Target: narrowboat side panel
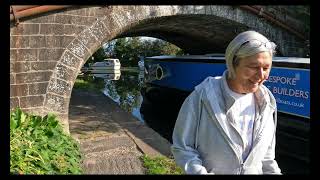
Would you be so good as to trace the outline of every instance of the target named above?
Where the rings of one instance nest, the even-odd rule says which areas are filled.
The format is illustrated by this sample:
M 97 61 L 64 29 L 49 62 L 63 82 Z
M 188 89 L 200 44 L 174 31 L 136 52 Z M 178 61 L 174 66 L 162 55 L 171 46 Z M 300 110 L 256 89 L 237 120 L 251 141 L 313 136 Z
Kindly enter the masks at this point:
M 310 118 L 310 69 L 298 69 L 292 68 L 274 67 L 271 71 L 269 77 L 264 84 L 273 94 L 275 98 L 277 103 L 278 109 L 281 112 L 287 113 L 308 118 Z
M 162 59 L 157 59 L 147 58 L 145 62 L 145 77 L 146 83 L 156 85 L 159 87 L 163 87 L 175 89 L 188 92 L 193 91 L 194 87 L 203 81 L 207 76 L 221 76 L 226 68 L 224 60 L 202 59 L 176 59 L 176 62 L 174 58 Z M 268 79 L 264 84 L 268 87 L 275 97 L 277 102 L 278 111 L 289 114 L 306 118 L 310 118 L 310 69 L 299 68 L 283 67 L 283 63 L 277 61 L 272 68 Z M 294 67 L 300 66 L 305 64 L 300 64 L 294 63 Z

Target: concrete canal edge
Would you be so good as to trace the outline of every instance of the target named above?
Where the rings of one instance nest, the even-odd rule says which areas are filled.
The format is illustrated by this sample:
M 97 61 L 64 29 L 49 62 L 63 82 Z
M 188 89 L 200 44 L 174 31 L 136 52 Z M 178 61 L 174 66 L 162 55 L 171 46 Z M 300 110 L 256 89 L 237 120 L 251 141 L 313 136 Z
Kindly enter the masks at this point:
M 84 170 L 84 174 L 145 174 L 145 170 L 142 165 L 140 158 L 144 153 L 152 157 L 157 156 L 164 156 L 171 157 L 170 147 L 171 143 L 162 137 L 156 132 L 124 110 L 119 107 L 115 102 L 101 93 L 97 93 L 74 89 L 70 100 L 69 111 L 69 120 L 71 136 L 78 140 L 80 144 L 81 152 L 83 156 L 83 161 L 82 165 Z

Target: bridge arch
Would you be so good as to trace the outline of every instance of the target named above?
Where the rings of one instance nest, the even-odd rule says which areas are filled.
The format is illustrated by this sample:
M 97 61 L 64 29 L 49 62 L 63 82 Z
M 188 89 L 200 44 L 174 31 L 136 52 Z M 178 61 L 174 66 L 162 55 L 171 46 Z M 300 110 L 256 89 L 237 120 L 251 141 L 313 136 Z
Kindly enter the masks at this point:
M 264 34 L 280 46 L 280 52 L 285 55 L 290 53 L 290 47 L 285 46 L 285 41 L 289 39 L 300 45 L 302 40 L 278 27 L 263 20 L 259 17 L 246 11 L 229 6 L 91 6 L 89 7 L 71 7 L 21 19 L 16 27 L 12 21 L 10 31 L 10 108 L 18 107 L 42 115 L 52 112 L 58 115 L 66 131 L 69 132 L 68 117 L 69 103 L 74 82 L 82 66 L 92 54 L 106 42 L 116 38 L 130 36 L 147 36 L 159 38 L 172 43 L 192 54 L 198 54 L 218 52 L 223 52 L 230 40 L 240 32 L 250 29 L 256 30 Z

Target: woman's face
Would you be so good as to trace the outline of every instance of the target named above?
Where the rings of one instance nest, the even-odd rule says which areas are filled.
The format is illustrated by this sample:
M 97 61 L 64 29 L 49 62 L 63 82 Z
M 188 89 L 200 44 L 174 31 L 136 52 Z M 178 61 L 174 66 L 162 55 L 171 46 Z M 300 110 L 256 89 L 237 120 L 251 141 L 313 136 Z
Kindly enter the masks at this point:
M 247 57 L 239 59 L 239 63 L 237 67 L 235 67 L 235 75 L 236 75 L 235 79 L 228 79 L 228 84 L 231 90 L 235 92 L 243 94 L 245 93 L 249 93 L 256 92 L 261 84 L 268 78 L 272 63 L 272 57 L 270 53 L 271 52 L 261 52 L 254 55 Z

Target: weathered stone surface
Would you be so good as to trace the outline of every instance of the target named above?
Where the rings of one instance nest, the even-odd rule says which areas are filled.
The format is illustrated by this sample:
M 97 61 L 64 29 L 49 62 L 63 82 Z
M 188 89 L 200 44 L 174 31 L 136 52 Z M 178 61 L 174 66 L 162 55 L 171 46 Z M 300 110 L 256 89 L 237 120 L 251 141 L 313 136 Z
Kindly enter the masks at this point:
M 10 84 L 15 84 L 15 74 L 11 74 L 10 72 Z
M 99 40 L 101 41 L 105 39 L 109 34 L 109 32 L 106 28 L 104 24 L 103 25 L 102 21 L 98 21 L 94 23 L 93 26 L 92 26 L 89 28 L 94 36 Z
M 51 48 L 47 49 L 40 49 L 39 52 L 39 61 L 48 61 L 52 60 L 57 61 L 59 60 L 64 50 L 63 48 Z
M 37 72 L 21 73 L 17 73 L 16 76 L 16 83 L 18 84 L 23 83 L 40 82 L 49 81 L 49 79 L 52 73 L 51 71 L 44 71 L 42 72 Z
M 37 24 L 23 24 L 23 23 L 16 26 L 15 27 L 10 29 L 10 35 L 34 35 L 39 34 L 39 26 L 41 25 Z
M 56 64 L 57 63 L 53 61 L 49 61 L 47 62 L 33 62 L 29 63 L 31 64 L 30 70 L 34 71 L 43 70 L 50 70 L 54 69 L 54 68 Z
M 38 49 L 20 49 L 16 50 L 10 50 L 10 61 L 37 61 L 38 59 Z
M 103 21 L 104 25 L 105 24 L 107 32 L 108 32 L 110 39 L 114 37 L 118 33 L 122 30 L 121 29 L 118 25 L 119 24 L 116 24 L 114 20 L 111 20 L 107 18 L 106 17 Z
M 10 48 L 29 48 L 30 46 L 29 47 L 30 36 L 10 36 Z
M 30 48 L 43 48 L 47 47 L 46 42 L 45 36 L 41 35 L 37 36 L 30 36 L 29 45 Z
M 87 26 L 79 25 L 64 25 L 64 33 L 65 35 L 74 36 L 78 35 L 79 33 L 83 31 L 86 27 Z
M 10 98 L 10 109 L 13 109 L 17 107 L 20 107 L 19 98 L 15 97 L 14 98 Z
M 28 72 L 30 69 L 30 63 L 28 62 L 17 62 L 13 63 L 10 63 L 10 73 L 12 72 L 17 73 L 24 72 Z
M 107 6 L 103 6 L 101 7 L 95 7 L 93 8 L 95 15 L 93 16 L 98 17 L 103 17 L 107 15 L 111 11 L 111 7 L 109 6 L 105 7 Z
M 83 164 L 84 168 L 84 173 L 87 174 L 108 174 L 112 175 L 117 174 L 145 174 L 144 169 L 142 165 L 142 163 L 138 156 L 134 156 L 130 154 L 128 155 L 123 155 L 119 157 L 113 157 L 105 158 L 99 157 L 88 159 L 85 160 Z
M 70 24 L 85 25 L 87 26 L 92 24 L 96 19 L 95 17 L 76 16 L 72 15 L 67 15 L 57 14 L 55 20 L 56 23 L 66 24 Z
M 48 83 L 46 82 L 44 83 L 38 83 L 28 84 L 29 91 L 29 95 L 35 95 L 46 94 L 46 91 Z
M 70 134 L 69 128 L 68 115 L 68 111 L 64 112 L 66 113 L 61 113 L 53 112 L 50 108 L 49 112 L 47 108 L 46 111 L 47 109 L 46 113 L 51 112 L 55 113 L 56 116 L 58 121 L 59 121 L 59 124 L 63 127 L 63 131 L 68 134 Z
M 42 116 L 42 117 L 46 115 L 46 114 L 43 113 L 41 105 L 40 107 L 23 108 L 21 108 L 22 111 L 27 113 L 30 114 L 35 115 Z
M 89 29 L 86 29 L 85 31 L 80 34 L 78 38 L 91 52 L 93 54 L 97 48 L 98 49 L 101 45 L 101 41 L 99 41 L 97 37 L 94 35 L 93 34 Z
M 136 145 L 135 144 L 128 136 L 123 136 L 119 137 L 112 137 L 104 138 L 96 140 L 92 140 L 85 142 L 81 143 L 81 148 L 82 152 L 87 153 L 101 152 L 110 150 L 121 147 L 128 148 L 135 148 Z M 96 146 L 91 146 L 94 145 Z
M 45 36 L 45 38 L 46 46 L 44 47 L 51 48 L 64 48 L 75 38 L 72 36 L 64 36 L 66 35 L 62 36 L 55 36 L 51 35 L 53 36 Z
M 45 97 L 41 95 L 39 96 L 32 96 L 20 97 L 20 104 L 21 108 L 37 107 L 42 106 L 43 106 L 44 98 Z
M 68 66 L 73 67 L 76 69 L 78 69 L 78 68 L 81 63 L 81 59 L 80 59 L 73 54 L 69 52 L 71 51 L 69 51 L 68 50 L 64 52 L 66 53 L 62 56 L 61 61 L 64 64 Z
M 67 49 L 80 58 L 85 58 L 83 57 L 89 56 L 90 53 L 88 51 L 84 45 L 77 39 L 75 39 L 67 48 Z
M 66 9 L 66 11 L 62 12 L 63 14 L 74 15 L 85 15 L 86 17 L 86 11 L 87 7 L 75 6 L 76 7 Z
M 17 85 L 10 85 L 10 97 L 23 96 L 27 96 L 28 94 L 28 85 L 26 84 L 21 84 Z
M 62 24 L 41 24 L 40 27 L 40 34 L 47 35 L 64 35 L 64 25 Z
M 43 13 L 42 16 L 39 16 L 28 20 L 25 22 L 36 23 L 54 23 L 54 19 L 55 15 L 50 13 L 50 12 L 48 13 Z
M 57 79 L 54 78 L 50 80 L 48 87 L 48 92 L 54 92 L 52 93 L 58 94 L 64 96 L 69 96 L 71 93 L 71 85 L 68 83 L 64 81 Z
M 64 113 L 68 111 L 68 103 L 69 99 L 64 97 L 49 93 L 47 93 L 46 96 L 45 104 L 44 104 L 46 108 L 47 109 L 51 111 L 55 111 L 57 112 Z
M 54 77 L 55 76 L 57 78 L 64 79 L 62 80 L 69 81 L 73 81 L 76 77 L 77 75 L 75 71 L 67 67 L 60 63 L 58 63 L 54 71 L 55 71 Z

